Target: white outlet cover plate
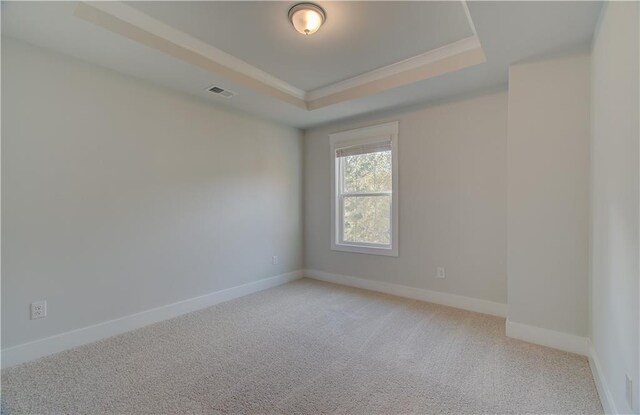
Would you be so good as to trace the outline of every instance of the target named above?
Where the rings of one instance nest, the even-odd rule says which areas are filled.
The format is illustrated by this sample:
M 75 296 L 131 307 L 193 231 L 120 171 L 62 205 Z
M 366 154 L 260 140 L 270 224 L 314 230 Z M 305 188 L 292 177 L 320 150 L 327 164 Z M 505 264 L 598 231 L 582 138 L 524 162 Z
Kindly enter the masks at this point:
M 37 301 L 39 302 L 35 302 L 31 303 L 31 319 L 38 319 L 43 318 L 47 316 L 47 305 L 46 301 Z

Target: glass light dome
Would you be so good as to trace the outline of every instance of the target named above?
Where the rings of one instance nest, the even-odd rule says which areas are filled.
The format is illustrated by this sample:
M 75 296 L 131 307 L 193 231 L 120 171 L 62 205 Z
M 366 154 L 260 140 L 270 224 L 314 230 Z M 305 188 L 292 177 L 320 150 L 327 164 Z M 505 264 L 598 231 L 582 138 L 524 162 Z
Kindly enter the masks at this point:
M 323 9 L 312 3 L 300 3 L 292 7 L 289 11 L 289 18 L 295 29 L 302 34 L 309 35 L 318 31 L 318 30 L 324 22 L 326 17 Z

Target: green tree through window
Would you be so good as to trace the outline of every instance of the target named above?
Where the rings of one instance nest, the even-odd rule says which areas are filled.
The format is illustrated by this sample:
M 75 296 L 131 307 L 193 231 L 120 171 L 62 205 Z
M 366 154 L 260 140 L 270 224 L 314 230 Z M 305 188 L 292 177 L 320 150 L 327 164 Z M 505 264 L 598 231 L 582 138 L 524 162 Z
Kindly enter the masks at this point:
M 392 174 L 392 155 L 390 150 L 385 150 L 340 157 L 342 184 L 341 205 L 343 215 L 342 238 L 344 242 L 353 242 L 388 245 L 391 243 Z

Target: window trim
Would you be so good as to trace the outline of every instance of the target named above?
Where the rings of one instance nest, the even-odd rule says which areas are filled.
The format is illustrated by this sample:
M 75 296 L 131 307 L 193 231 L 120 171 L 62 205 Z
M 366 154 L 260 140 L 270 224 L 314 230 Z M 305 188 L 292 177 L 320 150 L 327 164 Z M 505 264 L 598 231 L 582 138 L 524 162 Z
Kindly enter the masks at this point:
M 398 224 L 399 220 L 398 195 L 398 120 L 387 123 L 344 131 L 330 134 L 331 178 L 331 250 L 337 251 L 398 257 Z M 337 174 L 339 159 L 335 156 L 338 149 L 377 141 L 383 139 L 390 139 L 392 152 L 392 191 L 391 214 L 391 245 L 382 245 L 366 243 L 346 243 L 342 241 L 342 227 L 343 223 L 341 210 L 342 204 L 338 202 L 341 195 L 338 191 L 341 185 L 339 181 L 341 177 Z M 372 192 L 376 194 L 385 192 Z

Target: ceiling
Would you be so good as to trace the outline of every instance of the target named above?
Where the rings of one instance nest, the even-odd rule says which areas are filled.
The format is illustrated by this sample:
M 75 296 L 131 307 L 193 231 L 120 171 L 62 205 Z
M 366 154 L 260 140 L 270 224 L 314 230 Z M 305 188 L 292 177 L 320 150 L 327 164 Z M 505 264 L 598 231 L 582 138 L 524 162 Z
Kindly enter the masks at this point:
M 216 103 L 303 128 L 378 111 L 442 99 L 506 85 L 509 64 L 557 53 L 586 48 L 590 43 L 602 3 L 592 2 L 318 2 L 327 12 L 327 23 L 313 36 L 303 36 L 294 31 L 285 15 L 294 2 L 167 2 L 2 2 L 2 34 L 16 38 Z M 237 92 L 234 98 L 223 98 L 206 91 L 213 84 Z
M 313 90 L 429 51 L 473 35 L 461 2 L 327 2 L 322 4 L 328 17 L 321 30 L 312 36 L 303 36 L 293 30 L 287 18 L 290 2 L 151 2 L 130 2 L 133 7 L 153 17 L 243 60 L 303 90 Z

